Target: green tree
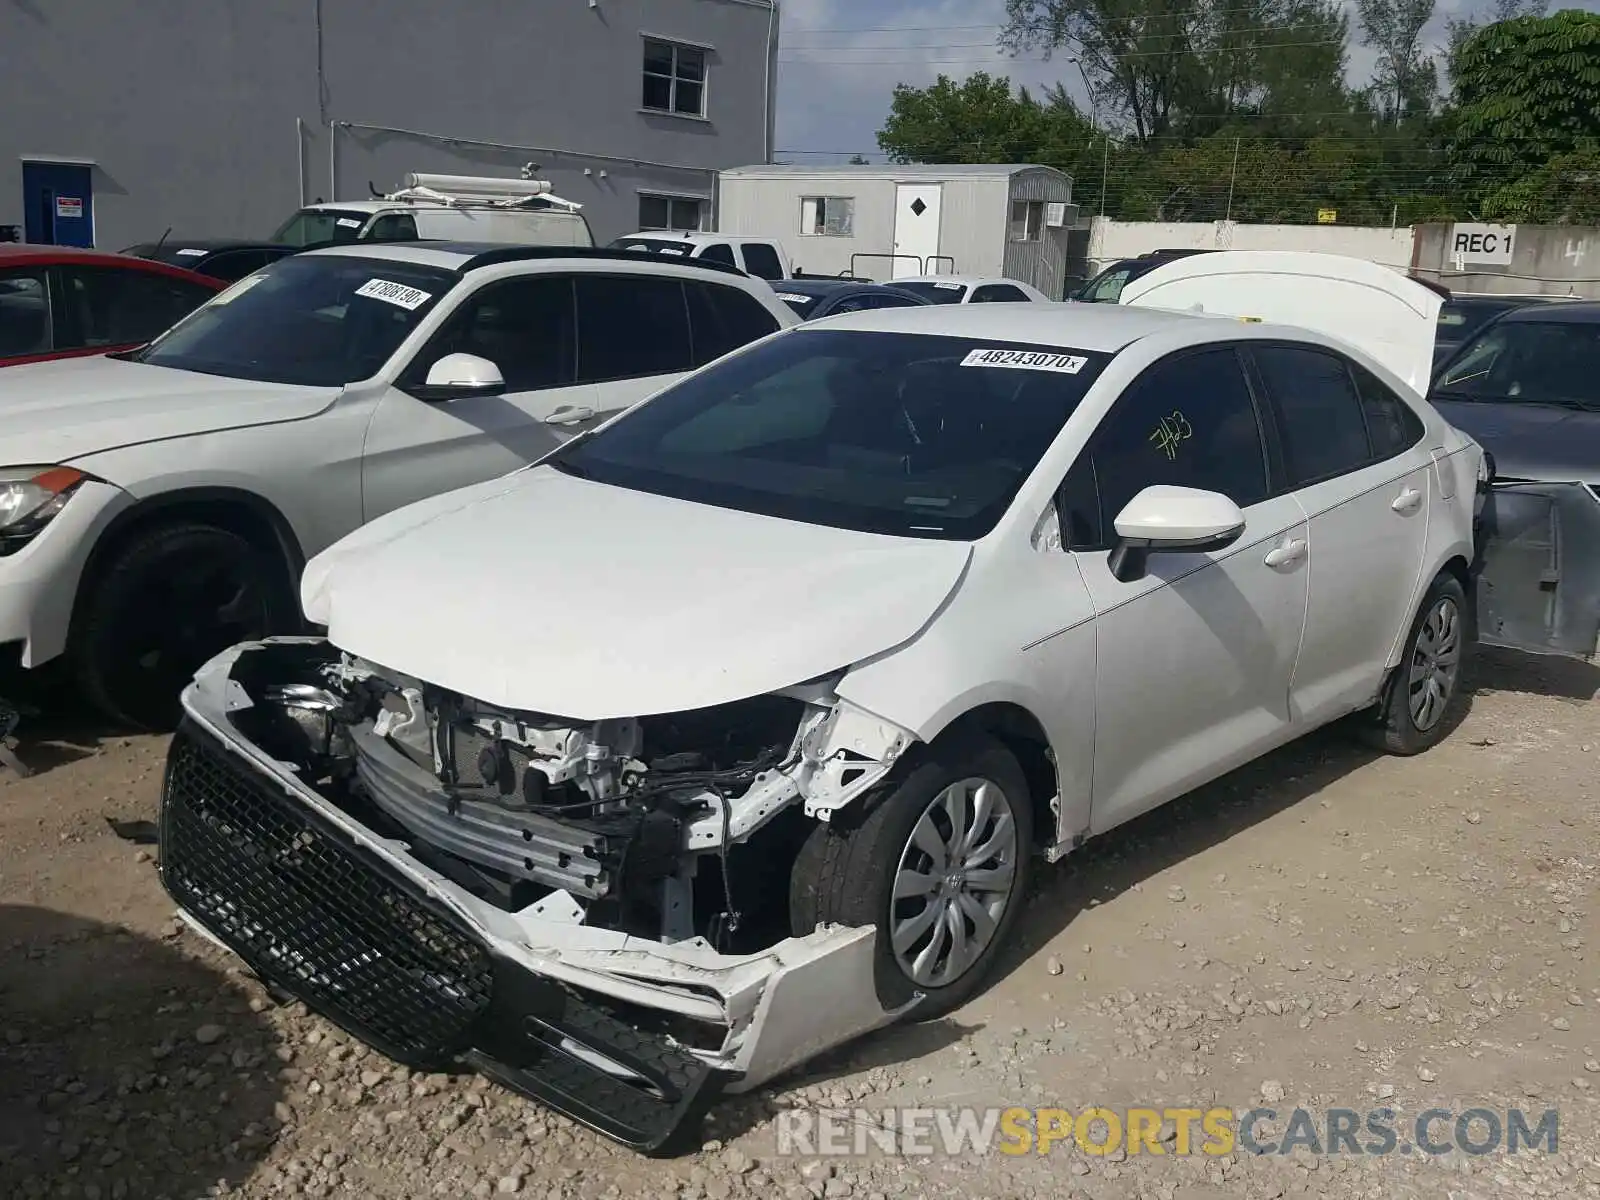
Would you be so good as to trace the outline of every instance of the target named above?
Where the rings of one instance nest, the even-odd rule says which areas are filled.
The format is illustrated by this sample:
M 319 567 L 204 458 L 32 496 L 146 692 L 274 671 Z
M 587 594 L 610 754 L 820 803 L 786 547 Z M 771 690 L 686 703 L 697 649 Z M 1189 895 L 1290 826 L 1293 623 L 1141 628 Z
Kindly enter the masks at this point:
M 1023 91 L 1014 94 L 1009 78 L 977 72 L 960 84 L 942 74 L 926 89 L 900 83 L 894 89 L 888 117 L 877 137 L 878 144 L 893 163 L 962 163 L 1039 161 L 1044 154 L 1061 154 L 1081 140 L 1085 145 L 1092 135 L 1089 124 L 1064 95 L 1043 105 Z
M 1503 209 L 1529 203 L 1529 196 L 1554 194 L 1522 186 L 1537 172 L 1549 173 L 1556 161 L 1600 143 L 1600 14 L 1568 10 L 1547 17 L 1525 16 L 1489 25 L 1462 39 L 1450 60 L 1454 105 L 1448 121 L 1451 181 L 1468 204 L 1486 209 Z
M 1364 43 L 1376 51 L 1378 60 L 1371 86 L 1378 102 L 1375 106 L 1387 123 L 1398 124 L 1403 115 L 1425 115 L 1431 112 L 1437 100 L 1438 70 L 1433 58 L 1423 50 L 1422 32 L 1434 15 L 1436 0 L 1357 0 L 1357 15 Z
M 1100 114 L 1121 122 L 1138 141 L 1195 131 L 1194 120 L 1215 122 L 1238 113 L 1296 115 L 1344 107 L 1343 70 L 1347 23 L 1336 0 L 1007 0 L 1008 20 L 999 41 L 1009 51 L 1065 52 L 1079 70 Z

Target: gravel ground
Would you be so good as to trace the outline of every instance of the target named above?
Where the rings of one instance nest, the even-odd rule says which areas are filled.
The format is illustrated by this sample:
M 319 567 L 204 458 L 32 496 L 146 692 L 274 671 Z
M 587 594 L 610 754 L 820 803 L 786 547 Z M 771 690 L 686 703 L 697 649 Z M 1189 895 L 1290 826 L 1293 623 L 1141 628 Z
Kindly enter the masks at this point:
M 948 1020 L 890 1030 L 810 1064 L 805 1074 L 713 1110 L 702 1151 L 666 1162 L 643 1160 L 474 1076 L 419 1076 L 394 1066 L 295 1005 L 280 1006 L 222 955 L 175 923 L 148 849 L 117 838 L 105 821 L 154 817 L 164 739 L 98 736 L 61 717 L 37 720 L 23 754 L 42 771 L 31 779 L 0 778 L 0 1197 L 488 1197 L 1028 1197 L 1169 1200 L 1282 1197 L 1600 1197 L 1600 976 L 1591 960 L 1600 835 L 1595 799 L 1600 671 L 1574 664 L 1487 655 L 1468 717 L 1441 748 L 1416 760 L 1376 759 L 1333 730 L 1314 736 L 1042 869 L 1002 979 Z M 775 1113 L 795 1106 L 1054 1105 L 1254 1108 L 1274 1108 L 1559 1109 L 1559 1153 L 1408 1155 L 1086 1155 L 1061 1147 L 1049 1155 L 814 1159 L 777 1154 Z

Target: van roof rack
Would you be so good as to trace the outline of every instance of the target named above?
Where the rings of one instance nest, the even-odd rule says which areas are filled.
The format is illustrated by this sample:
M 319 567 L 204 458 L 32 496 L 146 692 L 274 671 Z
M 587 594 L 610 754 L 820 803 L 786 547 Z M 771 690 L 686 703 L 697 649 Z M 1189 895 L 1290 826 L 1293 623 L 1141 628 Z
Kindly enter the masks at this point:
M 413 172 L 408 174 L 402 187 L 382 198 L 392 201 L 423 201 L 453 206 L 471 204 L 508 208 L 532 206 L 557 208 L 576 213 L 584 205 L 554 195 L 549 181 L 525 177 L 515 179 L 451 175 Z
M 550 259 L 568 259 L 663 263 L 743 277 L 748 274 L 732 264 L 695 258 L 668 258 L 624 250 L 595 247 L 520 246 L 514 245 L 486 248 L 478 244 L 420 239 L 406 244 L 420 244 L 443 250 L 457 250 L 472 255 L 458 268 L 463 272 L 510 262 Z

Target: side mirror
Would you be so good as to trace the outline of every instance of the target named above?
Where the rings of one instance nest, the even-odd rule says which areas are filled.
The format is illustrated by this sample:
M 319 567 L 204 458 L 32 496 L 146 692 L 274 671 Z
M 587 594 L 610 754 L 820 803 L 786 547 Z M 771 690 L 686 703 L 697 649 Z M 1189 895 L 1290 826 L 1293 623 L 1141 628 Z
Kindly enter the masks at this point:
M 478 356 L 462 353 L 450 353 L 441 358 L 430 368 L 423 384 L 410 390 L 420 399 L 427 401 L 447 401 L 473 396 L 491 396 L 501 394 L 507 389 L 501 371 L 495 363 Z
M 1149 554 L 1164 552 L 1204 553 L 1223 549 L 1235 542 L 1243 532 L 1247 521 L 1238 506 L 1227 497 L 1215 492 L 1168 485 L 1154 485 L 1141 490 L 1116 517 L 1114 526 L 1119 539 L 1108 563 L 1114 577 L 1123 582 L 1134 582 L 1145 574 Z

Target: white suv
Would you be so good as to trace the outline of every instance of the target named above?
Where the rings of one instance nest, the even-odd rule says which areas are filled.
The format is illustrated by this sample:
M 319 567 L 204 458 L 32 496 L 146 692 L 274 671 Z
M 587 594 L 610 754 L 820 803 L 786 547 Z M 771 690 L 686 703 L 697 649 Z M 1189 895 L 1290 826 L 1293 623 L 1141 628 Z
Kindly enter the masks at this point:
M 299 625 L 295 589 L 305 560 L 366 521 L 411 502 L 513 471 L 703 364 L 798 320 L 765 283 L 713 264 L 605 251 L 417 242 L 337 247 L 282 259 L 236 284 L 143 349 L 111 356 L 11 368 L 0 382 L 0 650 L 30 669 L 65 655 L 88 696 L 111 717 L 154 727 L 176 718 L 178 692 L 200 664 L 230 644 Z

